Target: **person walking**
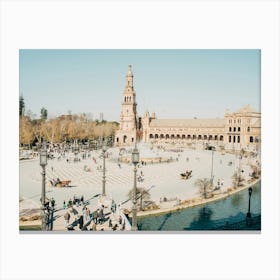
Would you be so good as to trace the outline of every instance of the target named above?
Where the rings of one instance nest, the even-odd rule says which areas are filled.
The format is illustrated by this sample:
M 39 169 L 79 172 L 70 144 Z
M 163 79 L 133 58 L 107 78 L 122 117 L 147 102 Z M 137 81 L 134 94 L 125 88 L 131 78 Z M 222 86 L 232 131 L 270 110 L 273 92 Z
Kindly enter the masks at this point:
M 79 226 L 80 230 L 82 230 L 84 223 L 83 215 L 80 215 L 79 220 Z
M 97 229 L 96 228 L 96 224 L 97 223 L 93 222 L 92 227 L 92 231 L 96 231 Z
M 86 221 L 88 222 L 90 219 L 90 209 L 88 208 L 86 208 Z
M 64 199 L 63 204 L 63 209 L 66 209 L 66 203 Z
M 64 214 L 65 224 L 66 229 L 67 228 L 69 224 L 70 217 L 70 213 L 68 211 Z
M 98 223 L 97 219 L 98 221 L 98 210 L 97 210 L 93 212 L 93 220 L 96 225 Z
M 55 202 L 54 197 L 53 199 L 52 197 L 51 204 L 51 205 L 54 210 Z

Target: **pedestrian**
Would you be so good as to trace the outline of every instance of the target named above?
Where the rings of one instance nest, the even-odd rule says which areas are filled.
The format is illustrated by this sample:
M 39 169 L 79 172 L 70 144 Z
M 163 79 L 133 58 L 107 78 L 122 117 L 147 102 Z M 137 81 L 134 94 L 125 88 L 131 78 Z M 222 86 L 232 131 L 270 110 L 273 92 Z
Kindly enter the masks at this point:
M 112 229 L 114 230 L 112 231 L 116 231 L 118 226 L 119 225 L 115 224 Z
M 93 222 L 92 227 L 92 231 L 96 231 L 97 229 L 96 228 L 96 224 L 97 223 Z
M 52 197 L 51 204 L 51 205 L 54 210 L 55 202 L 54 197 L 53 199 Z
M 122 218 L 123 217 L 119 216 L 119 224 L 122 224 Z
M 122 230 L 125 230 L 125 220 L 123 221 Z
M 98 210 L 97 210 L 93 212 L 93 219 L 94 223 L 98 224 L 97 223 L 98 215 Z
M 66 204 L 64 200 L 63 203 L 63 209 L 66 209 Z
M 88 208 L 86 208 L 86 221 L 89 221 L 90 219 L 90 209 Z
M 84 224 L 84 222 L 83 215 L 80 215 L 79 220 L 79 228 L 82 229 Z
M 109 219 L 109 226 L 111 229 L 112 225 L 112 221 L 113 220 Z
M 70 213 L 68 211 L 64 214 L 65 224 L 66 229 L 67 228 L 69 224 L 70 217 Z
M 98 219 L 100 223 L 103 222 L 104 213 L 102 208 L 101 208 L 98 214 Z
M 84 196 L 82 195 L 80 200 L 83 205 L 84 203 Z

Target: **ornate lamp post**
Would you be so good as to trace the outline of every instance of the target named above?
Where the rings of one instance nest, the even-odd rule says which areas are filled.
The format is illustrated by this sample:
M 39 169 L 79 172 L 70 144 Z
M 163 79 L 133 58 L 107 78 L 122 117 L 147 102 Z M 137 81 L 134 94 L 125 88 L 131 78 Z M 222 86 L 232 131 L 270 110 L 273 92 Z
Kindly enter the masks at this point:
M 212 153 L 211 164 L 211 183 L 213 186 L 213 162 L 215 147 L 214 146 L 210 146 L 210 148 Z
M 132 162 L 134 165 L 134 183 L 133 194 L 133 198 L 132 219 L 132 230 L 135 231 L 137 230 L 137 213 L 136 202 L 137 204 L 136 197 L 137 193 L 136 186 L 136 177 L 137 169 L 136 167 L 139 162 L 139 152 L 135 143 L 135 147 L 132 152 Z
M 45 179 L 46 173 L 45 168 L 47 164 L 47 152 L 46 147 L 44 142 L 42 149 L 41 147 L 40 158 L 40 164 L 42 167 L 42 193 L 41 197 L 42 211 L 42 230 L 46 230 L 46 223 L 45 206 L 46 195 L 45 184 Z
M 105 171 L 106 173 L 105 162 L 107 148 L 105 144 L 103 144 L 102 149 L 103 166 L 103 171 L 102 186 L 102 196 L 106 196 L 105 186 L 106 182 L 106 178 Z
M 250 207 L 250 203 L 252 192 L 253 191 L 251 187 L 248 189 L 249 196 L 248 207 L 247 218 L 251 218 Z

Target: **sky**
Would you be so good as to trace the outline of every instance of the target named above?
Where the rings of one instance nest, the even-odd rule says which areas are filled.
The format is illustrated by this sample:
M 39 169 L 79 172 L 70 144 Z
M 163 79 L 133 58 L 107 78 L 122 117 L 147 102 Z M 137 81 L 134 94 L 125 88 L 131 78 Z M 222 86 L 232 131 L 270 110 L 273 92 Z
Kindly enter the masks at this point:
M 125 78 L 129 64 L 131 64 L 134 77 L 134 87 L 136 94 L 138 116 L 142 116 L 147 111 L 156 113 L 157 117 L 162 119 L 171 118 L 175 119 L 194 118 L 223 118 L 226 108 L 233 112 L 249 104 L 260 113 L 261 95 L 261 54 L 260 50 L 30 50 L 20 49 L 19 54 L 19 94 L 23 96 L 25 103 L 26 111 L 30 110 L 39 118 L 40 110 L 44 106 L 48 111 L 49 117 L 53 117 L 71 112 L 72 114 L 89 113 L 96 120 L 102 112 L 105 120 L 119 121 L 123 91 L 125 86 Z

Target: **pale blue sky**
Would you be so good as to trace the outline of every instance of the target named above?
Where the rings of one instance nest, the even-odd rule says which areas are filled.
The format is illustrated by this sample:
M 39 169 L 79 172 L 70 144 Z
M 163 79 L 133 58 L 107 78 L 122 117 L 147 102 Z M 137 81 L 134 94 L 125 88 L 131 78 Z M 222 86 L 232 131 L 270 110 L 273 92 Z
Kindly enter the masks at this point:
M 156 112 L 158 118 L 210 118 L 223 117 L 225 109 L 233 111 L 248 104 L 260 112 L 260 89 L 261 55 L 260 50 L 19 50 L 20 91 L 23 95 L 26 105 L 26 110 L 30 110 L 38 116 L 43 105 L 48 111 L 50 116 L 56 116 L 60 114 L 66 114 L 69 109 L 73 113 L 91 113 L 94 118 L 98 118 L 101 111 L 104 115 L 104 119 L 119 121 L 122 96 L 125 85 L 125 77 L 129 64 L 132 64 L 136 94 L 138 114 L 140 116 L 147 110 Z

